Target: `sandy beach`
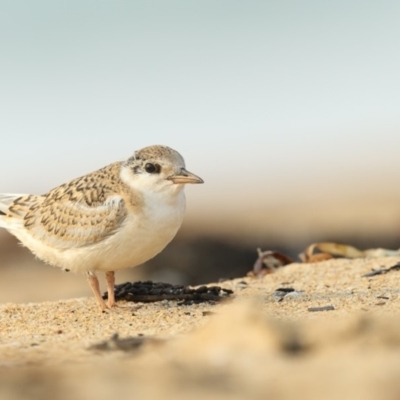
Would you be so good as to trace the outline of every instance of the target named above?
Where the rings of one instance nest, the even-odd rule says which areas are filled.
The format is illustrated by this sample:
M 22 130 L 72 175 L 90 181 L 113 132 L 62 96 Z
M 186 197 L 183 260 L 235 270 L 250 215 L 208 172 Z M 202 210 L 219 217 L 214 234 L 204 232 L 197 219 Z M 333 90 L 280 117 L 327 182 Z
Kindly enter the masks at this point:
M 400 351 L 400 324 L 399 301 L 400 271 L 369 277 L 362 277 L 371 270 L 392 266 L 399 261 L 395 258 L 375 259 L 336 259 L 313 264 L 294 263 L 261 278 L 247 277 L 212 284 L 235 291 L 229 299 L 216 304 L 206 303 L 183 306 L 174 301 L 163 301 L 152 303 L 136 303 L 120 302 L 117 310 L 101 313 L 92 297 L 49 302 L 20 304 L 10 303 L 0 305 L 0 399 L 36 399 L 51 398 L 70 399 L 105 398 L 123 396 L 151 399 L 173 398 L 180 399 L 241 399 L 245 398 L 302 399 L 394 399 L 399 397 Z

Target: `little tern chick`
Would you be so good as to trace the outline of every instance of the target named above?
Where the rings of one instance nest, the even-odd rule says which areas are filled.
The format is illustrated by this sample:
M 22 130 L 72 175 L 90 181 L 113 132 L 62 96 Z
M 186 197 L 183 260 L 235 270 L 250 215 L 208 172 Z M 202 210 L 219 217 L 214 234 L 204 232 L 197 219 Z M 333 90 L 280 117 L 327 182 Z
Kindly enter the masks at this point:
M 166 146 L 154 145 L 137 151 L 125 161 L 114 163 L 57 187 L 43 195 L 13 194 L 0 194 L 0 225 L 16 237 L 40 259 L 52 265 L 76 272 L 85 272 L 92 290 L 101 309 L 111 308 L 115 305 L 114 290 L 114 271 L 139 265 L 161 252 L 174 237 L 182 223 L 185 210 L 184 184 L 204 183 L 202 179 L 186 170 L 183 157 L 176 151 Z M 97 270 L 106 273 L 108 300 L 107 305 L 102 298 L 98 279 L 96 275 Z

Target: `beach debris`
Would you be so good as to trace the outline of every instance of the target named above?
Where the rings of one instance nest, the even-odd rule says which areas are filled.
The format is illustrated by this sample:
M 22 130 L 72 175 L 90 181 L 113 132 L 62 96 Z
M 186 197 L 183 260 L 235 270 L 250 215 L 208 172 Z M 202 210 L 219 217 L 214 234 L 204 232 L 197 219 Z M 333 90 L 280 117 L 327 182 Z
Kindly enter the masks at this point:
M 314 243 L 307 247 L 299 256 L 302 262 L 309 263 L 317 262 L 336 257 L 351 258 L 356 258 L 371 257 L 376 258 L 394 256 L 400 256 L 400 250 L 394 250 L 379 248 L 374 249 L 360 250 L 355 247 L 346 244 L 342 244 L 331 242 L 321 242 L 319 243 Z M 315 253 L 315 251 L 319 251 L 319 253 Z
M 295 291 L 296 290 L 290 287 L 281 287 L 277 289 L 276 288 L 276 292 L 283 293 L 285 295 L 287 294 Z
M 371 277 L 385 274 L 389 272 L 396 271 L 400 270 L 400 262 L 388 268 L 374 269 L 368 273 L 363 275 L 362 277 Z
M 336 309 L 335 308 L 333 305 L 326 305 L 328 306 L 314 307 L 309 307 L 307 310 L 307 311 L 312 312 L 332 311 Z
M 320 242 L 309 245 L 299 256 L 300 260 L 304 263 L 315 263 L 338 257 L 354 259 L 353 258 L 371 257 L 376 258 L 394 256 L 392 257 L 400 256 L 400 250 L 393 250 L 381 248 L 362 250 L 350 245 L 331 242 Z M 279 252 L 269 250 L 263 251 L 259 248 L 257 248 L 258 257 L 255 262 L 252 271 L 248 272 L 248 276 L 261 276 L 273 273 L 278 269 L 294 262 L 296 262 L 288 256 Z M 386 273 L 385 271 L 373 273 L 375 274 Z
M 279 268 L 294 262 L 291 258 L 281 253 L 274 251 L 263 251 L 259 248 L 257 248 L 258 257 L 253 267 L 253 270 L 248 275 L 258 276 L 273 273 Z
M 276 298 L 278 302 L 280 302 L 286 297 L 300 297 L 301 295 L 301 293 L 293 288 L 289 287 L 282 287 L 275 290 L 272 295 Z
M 154 302 L 168 300 L 175 300 L 182 301 L 177 305 L 188 305 L 197 304 L 205 302 L 218 302 L 225 299 L 234 293 L 232 290 L 223 288 L 219 286 L 207 286 L 203 285 L 197 288 L 183 285 L 174 285 L 167 283 L 147 281 L 138 281 L 136 282 L 128 282 L 121 284 L 115 286 L 115 299 L 136 302 Z M 105 292 L 102 299 L 107 299 L 109 295 Z
M 147 337 L 140 335 L 137 337 L 129 337 L 121 339 L 120 340 L 119 335 L 120 334 L 116 333 L 111 336 L 111 338 L 93 345 L 89 347 L 90 350 L 111 351 L 118 351 L 116 350 L 125 351 L 132 351 L 137 350 L 147 343 L 158 344 L 163 342 L 163 340 L 151 337 Z
M 202 316 L 208 316 L 215 315 L 216 313 L 212 311 L 202 311 Z

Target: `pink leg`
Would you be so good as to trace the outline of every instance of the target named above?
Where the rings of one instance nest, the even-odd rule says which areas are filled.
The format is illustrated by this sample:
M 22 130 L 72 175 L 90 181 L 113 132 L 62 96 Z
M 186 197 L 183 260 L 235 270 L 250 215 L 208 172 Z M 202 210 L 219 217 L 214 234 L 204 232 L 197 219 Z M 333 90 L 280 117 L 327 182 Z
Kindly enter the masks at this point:
M 100 290 L 99 282 L 97 277 L 94 272 L 90 271 L 88 271 L 86 275 L 87 275 L 87 279 L 90 286 L 95 296 L 96 300 L 100 307 L 102 311 L 106 308 L 106 305 L 101 295 Z
M 115 304 L 114 286 L 115 284 L 115 275 L 114 271 L 110 271 L 106 272 L 107 289 L 108 293 L 108 304 L 107 302 L 108 308 L 111 308 L 116 305 Z

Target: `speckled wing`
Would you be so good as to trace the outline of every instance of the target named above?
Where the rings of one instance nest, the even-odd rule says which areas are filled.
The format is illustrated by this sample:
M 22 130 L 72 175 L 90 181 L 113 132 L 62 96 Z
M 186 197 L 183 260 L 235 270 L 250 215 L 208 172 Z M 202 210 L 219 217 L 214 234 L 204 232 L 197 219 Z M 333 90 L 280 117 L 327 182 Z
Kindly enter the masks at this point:
M 112 188 L 101 185 L 95 179 L 90 180 L 86 177 L 69 183 L 55 189 L 44 196 L 27 196 L 16 200 L 9 208 L 10 212 L 22 217 L 25 228 L 33 238 L 41 241 L 46 245 L 59 249 L 64 249 L 82 247 L 97 243 L 113 235 L 124 222 L 127 212 L 123 198 L 114 192 Z

